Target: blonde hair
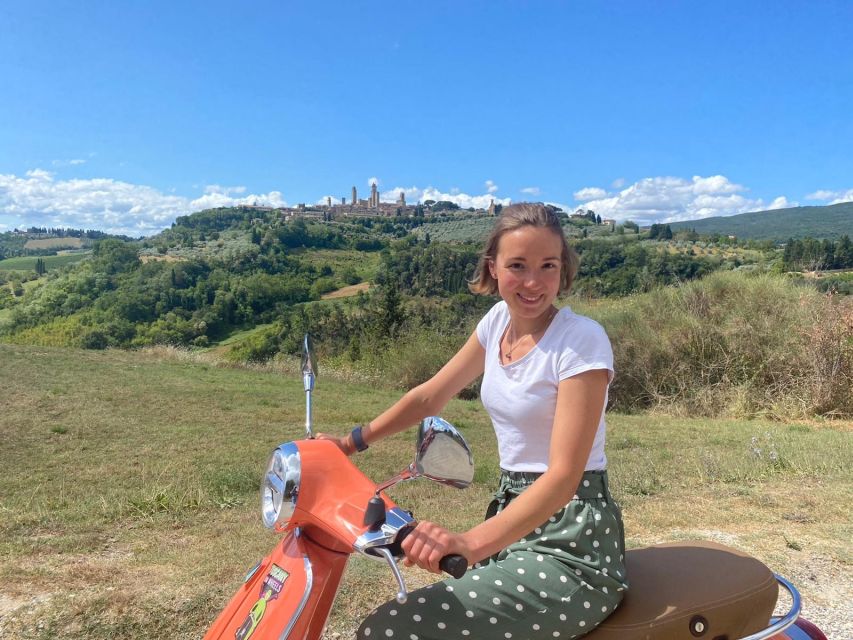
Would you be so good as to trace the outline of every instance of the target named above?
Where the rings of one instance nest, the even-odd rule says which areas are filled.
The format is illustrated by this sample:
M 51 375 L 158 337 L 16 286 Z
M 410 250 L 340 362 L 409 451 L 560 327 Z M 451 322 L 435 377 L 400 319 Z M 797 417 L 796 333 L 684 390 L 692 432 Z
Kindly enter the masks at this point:
M 504 207 L 487 240 L 478 262 L 474 277 L 469 283 L 469 289 L 474 293 L 486 295 L 495 295 L 498 291 L 497 281 L 492 277 L 488 262 L 496 259 L 501 237 L 506 233 L 527 226 L 551 229 L 560 238 L 562 247 L 561 256 L 561 276 L 559 293 L 565 293 L 569 291 L 577 273 L 579 262 L 578 254 L 569 246 L 563 233 L 559 218 L 553 209 L 538 203 L 519 203 Z

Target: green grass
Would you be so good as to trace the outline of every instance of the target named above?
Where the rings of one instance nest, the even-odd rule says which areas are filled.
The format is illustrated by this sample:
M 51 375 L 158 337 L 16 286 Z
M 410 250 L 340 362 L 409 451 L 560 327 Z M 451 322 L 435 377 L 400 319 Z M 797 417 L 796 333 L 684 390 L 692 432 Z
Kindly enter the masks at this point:
M 40 258 L 36 256 L 29 256 L 27 257 L 17 257 L 0 260 L 0 270 L 11 271 L 35 271 L 36 261 Z M 89 252 L 79 253 L 41 257 L 45 264 L 47 270 L 51 270 L 82 261 L 88 257 Z
M 191 354 L 164 349 L 135 353 L 0 345 L 3 409 L 0 413 L 0 612 L 0 636 L 20 638 L 198 638 L 239 585 L 246 572 L 278 539 L 261 526 L 257 506 L 258 479 L 269 451 L 280 442 L 303 436 L 304 396 L 300 379 L 268 370 L 216 367 Z M 714 538 L 753 552 L 784 574 L 800 577 L 806 599 L 841 608 L 849 598 L 822 596 L 823 583 L 801 578 L 821 563 L 844 575 L 853 561 L 842 540 L 849 539 L 853 498 L 849 424 L 703 420 L 651 415 L 610 415 L 608 449 L 613 489 L 622 504 L 630 546 L 675 539 Z M 479 520 L 493 490 L 497 468 L 496 447 L 487 415 L 479 403 L 453 400 L 443 415 L 460 427 L 473 446 L 477 466 L 474 486 L 463 495 L 421 480 L 394 488 L 393 498 L 417 515 L 461 530 Z M 322 430 L 339 433 L 377 414 L 399 396 L 398 392 L 319 378 L 315 394 L 315 422 Z M 358 622 L 356 613 L 393 595 L 393 581 L 381 564 L 354 557 L 342 585 L 329 630 L 347 636 Z M 407 432 L 370 448 L 356 461 L 375 481 L 390 476 L 409 462 L 414 436 Z M 431 582 L 434 576 L 408 569 L 410 586 Z
M 349 269 L 353 269 L 363 281 L 372 281 L 375 277 L 381 262 L 380 252 L 367 252 L 352 250 L 314 249 L 297 250 L 291 252 L 305 263 L 313 265 L 318 269 L 327 266 L 331 267 L 335 274 L 340 274 Z

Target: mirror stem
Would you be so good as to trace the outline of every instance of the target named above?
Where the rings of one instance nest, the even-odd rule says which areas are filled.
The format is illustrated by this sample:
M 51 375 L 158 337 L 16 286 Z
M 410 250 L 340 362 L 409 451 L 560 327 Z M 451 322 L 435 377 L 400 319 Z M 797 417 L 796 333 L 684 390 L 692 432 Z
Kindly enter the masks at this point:
M 306 394 L 306 419 L 305 426 L 307 437 L 310 439 L 314 439 L 313 428 L 312 409 L 311 392 L 314 386 L 314 376 L 311 372 L 303 375 L 303 381 Z

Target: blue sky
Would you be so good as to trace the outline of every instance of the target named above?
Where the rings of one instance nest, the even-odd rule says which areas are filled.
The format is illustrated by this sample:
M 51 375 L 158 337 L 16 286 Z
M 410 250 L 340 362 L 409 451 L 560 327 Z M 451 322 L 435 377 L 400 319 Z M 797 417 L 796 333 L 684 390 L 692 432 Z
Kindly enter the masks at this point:
M 34 225 L 86 227 L 145 236 L 169 225 L 176 217 L 205 207 L 257 201 L 281 206 L 349 196 L 353 184 L 364 194 L 374 178 L 386 200 L 405 188 L 408 200 L 449 198 L 464 206 L 524 200 L 553 202 L 570 209 L 585 205 L 608 217 L 649 222 L 734 214 L 743 211 L 853 200 L 853 4 L 849 2 L 556 2 L 540 1 L 230 2 L 3 0 L 0 17 L 0 231 Z

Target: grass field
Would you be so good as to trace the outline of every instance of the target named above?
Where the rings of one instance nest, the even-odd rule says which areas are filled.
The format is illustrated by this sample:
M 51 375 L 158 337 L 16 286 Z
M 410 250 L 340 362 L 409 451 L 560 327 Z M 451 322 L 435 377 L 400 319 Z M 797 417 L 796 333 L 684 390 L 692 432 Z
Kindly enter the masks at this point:
M 34 271 L 39 256 L 28 256 L 26 257 L 17 257 L 0 260 L 0 270 Z M 50 270 L 82 261 L 88 257 L 89 252 L 41 257 L 44 262 L 47 269 Z
M 240 584 L 246 571 L 278 540 L 261 526 L 257 505 L 258 479 L 269 451 L 280 442 L 301 437 L 305 418 L 301 380 L 269 370 L 217 367 L 194 356 L 170 350 L 100 352 L 0 345 L 1 410 L 0 415 L 0 618 L 0 638 L 198 638 Z M 657 415 L 611 415 L 608 448 L 613 489 L 623 507 L 629 546 L 681 539 L 714 539 L 750 552 L 796 582 L 814 619 L 824 610 L 849 617 L 851 553 L 853 488 L 849 423 L 784 423 L 679 419 Z M 453 400 L 444 413 L 470 440 L 477 464 L 474 486 L 463 494 L 422 481 L 393 489 L 393 498 L 416 514 L 460 529 L 476 523 L 489 499 L 497 471 L 496 448 L 486 414 L 479 403 Z M 400 393 L 319 378 L 315 394 L 315 421 L 324 431 L 343 432 L 349 425 L 372 418 Z M 328 631 L 348 638 L 362 609 L 393 596 L 394 582 L 383 565 L 354 557 L 345 577 Z M 374 480 L 386 478 L 408 463 L 414 434 L 400 434 L 358 456 L 357 463 Z M 433 581 L 433 575 L 407 570 L 410 587 Z

